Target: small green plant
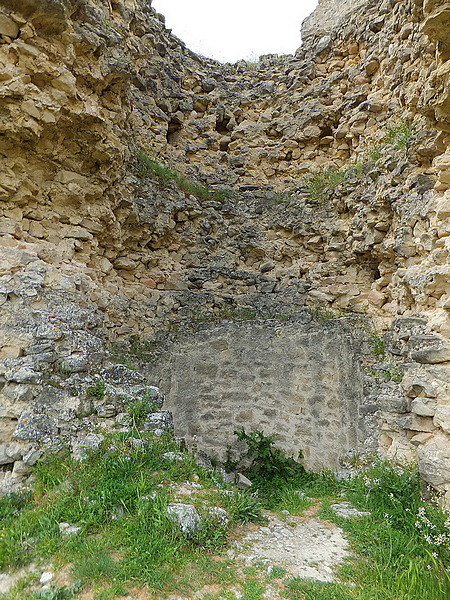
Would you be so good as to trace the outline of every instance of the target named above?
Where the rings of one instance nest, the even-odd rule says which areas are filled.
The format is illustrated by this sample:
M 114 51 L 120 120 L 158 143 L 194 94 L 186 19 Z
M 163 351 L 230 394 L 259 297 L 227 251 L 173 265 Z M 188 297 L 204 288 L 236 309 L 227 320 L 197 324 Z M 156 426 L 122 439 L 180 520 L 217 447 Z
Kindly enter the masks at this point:
M 406 148 L 409 141 L 414 131 L 414 126 L 411 121 L 404 119 L 400 119 L 389 126 L 386 136 L 384 137 L 382 141 L 389 144 L 394 144 L 395 149 L 402 149 Z
M 386 352 L 384 342 L 382 338 L 377 334 L 373 332 L 369 334 L 368 339 L 372 351 L 375 356 L 384 356 Z
M 286 479 L 304 472 L 303 466 L 292 458 L 286 456 L 284 451 L 274 446 L 275 435 L 266 436 L 262 431 L 258 430 L 248 433 L 243 430 L 233 432 L 238 440 L 245 442 L 247 449 L 246 457 L 252 460 L 248 471 L 254 477 L 266 482 L 276 478 L 281 479 Z M 300 451 L 298 458 L 302 458 L 302 454 Z
M 382 156 L 381 148 L 380 144 L 376 144 L 376 145 L 371 146 L 367 152 L 368 159 L 373 162 L 375 162 L 379 160 Z
M 72 569 L 73 576 L 85 583 L 100 582 L 104 580 L 111 580 L 118 571 L 118 567 L 108 551 L 104 547 L 102 540 L 92 536 L 84 540 L 77 549 L 77 554 L 73 562 Z
M 89 398 L 95 398 L 99 400 L 101 400 L 104 398 L 106 390 L 106 386 L 105 382 L 101 380 L 97 380 L 97 381 L 94 386 L 88 387 L 86 390 L 86 397 Z
M 223 465 L 227 473 L 228 472 L 232 472 L 236 470 L 237 470 L 239 463 L 239 458 L 235 456 L 235 455 L 231 447 L 231 445 L 228 445 L 226 449 L 225 458 Z
M 151 402 L 148 398 L 142 397 L 144 398 L 139 398 L 132 401 L 127 404 L 128 421 L 130 426 L 135 429 L 140 429 L 150 413 L 157 411 L 157 405 Z
M 269 575 L 270 579 L 280 579 L 284 577 L 286 575 L 287 571 L 283 568 L 276 565 L 274 565 L 271 569 Z
M 75 596 L 80 590 L 81 586 L 80 582 L 76 582 L 70 586 L 61 586 L 55 587 L 45 588 L 34 593 L 33 600 L 72 600 Z
M 190 181 L 175 170 L 159 163 L 140 150 L 136 156 L 136 165 L 135 169 L 137 174 L 141 177 L 152 176 L 156 177 L 163 186 L 173 183 L 186 193 L 195 196 L 201 200 L 214 200 L 223 201 L 230 197 L 230 192 L 227 190 L 211 190 L 206 186 Z
M 277 510 L 286 510 L 293 515 L 300 515 L 313 504 L 313 501 L 300 490 L 290 486 L 286 486 L 281 489 L 277 495 L 278 499 L 278 505 L 274 507 Z
M 230 320 L 252 320 L 257 317 L 257 313 L 253 309 L 246 307 L 240 308 L 236 308 L 228 306 L 221 309 L 218 315 L 219 319 Z
M 265 596 L 265 586 L 256 578 L 248 578 L 243 582 L 242 589 L 243 594 L 242 596 L 242 600 L 264 600 Z
M 394 365 L 386 367 L 385 366 L 377 368 L 373 366 L 365 365 L 364 370 L 369 376 L 381 379 L 385 381 L 391 381 L 395 383 L 400 383 L 403 378 L 403 373 Z
M 281 204 L 289 202 L 290 198 L 290 195 L 288 191 L 284 191 L 282 192 L 271 192 L 271 193 L 267 195 L 267 199 L 273 204 Z
M 18 515 L 22 510 L 28 506 L 31 499 L 31 494 L 27 491 L 28 492 L 23 491 L 25 492 L 13 493 L 6 495 L 0 497 L 0 522 L 4 519 Z
M 129 348 L 129 354 L 133 357 L 139 360 L 147 360 L 149 356 L 156 350 L 156 342 L 145 341 L 141 342 L 136 340 L 133 340 Z
M 337 312 L 330 309 L 323 308 L 319 307 L 308 307 L 306 310 L 308 314 L 310 314 L 314 321 L 320 322 L 324 322 L 326 321 L 339 319 L 347 315 L 343 312 Z
M 285 597 L 291 600 L 351 600 L 356 599 L 349 586 L 339 583 L 329 583 L 314 581 L 309 581 L 296 577 L 287 581 Z M 381 599 L 382 596 L 376 596 Z
M 262 513 L 262 504 L 256 494 L 246 491 L 237 491 L 230 494 L 224 494 L 222 497 L 223 506 L 228 512 L 233 520 L 234 521 L 239 523 L 254 522 L 258 523 L 264 520 Z
M 341 170 L 335 167 L 328 167 L 309 176 L 307 184 L 308 193 L 313 200 L 319 201 L 324 200 L 329 192 L 333 190 L 344 181 L 347 170 Z
M 248 70 L 252 71 L 257 70 L 259 65 L 258 62 L 252 61 L 246 61 L 246 66 Z
M 246 66 L 248 70 L 254 70 L 258 69 L 259 65 L 259 58 L 255 53 L 251 53 L 245 60 Z

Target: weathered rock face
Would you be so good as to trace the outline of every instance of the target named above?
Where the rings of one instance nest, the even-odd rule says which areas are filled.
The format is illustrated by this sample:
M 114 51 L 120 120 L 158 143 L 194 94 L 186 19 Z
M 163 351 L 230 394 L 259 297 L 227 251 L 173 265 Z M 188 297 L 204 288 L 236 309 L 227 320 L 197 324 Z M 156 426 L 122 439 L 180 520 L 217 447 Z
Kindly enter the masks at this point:
M 309 36 L 327 35 L 338 27 L 345 25 L 348 21 L 352 14 L 361 14 L 372 3 L 367 0 L 319 0 L 318 6 L 311 15 L 304 20 L 301 28 L 302 40 L 306 40 Z M 380 15 L 380 21 L 382 24 L 382 18 Z
M 295 315 L 308 306 L 364 314 L 385 334 L 387 372 L 402 365 L 405 374 L 401 391 L 374 378 L 380 448 L 390 456 L 406 462 L 416 457 L 427 481 L 450 494 L 448 366 L 450 362 L 450 291 L 448 280 L 450 172 L 448 74 L 448 7 L 442 2 L 407 0 L 323 1 L 304 27 L 305 44 L 291 57 L 266 56 L 256 65 L 223 65 L 194 55 L 164 27 L 164 19 L 145 1 L 0 0 L 0 115 L 2 172 L 0 178 L 0 333 L 1 337 L 0 400 L 3 465 L 21 461 L 28 449 L 17 449 L 11 436 L 35 405 L 47 419 L 32 418 L 35 445 L 70 427 L 70 411 L 78 411 L 76 398 L 50 391 L 44 382 L 49 373 L 98 373 L 105 358 L 104 341 L 150 338 L 169 323 L 182 329 L 194 318 L 223 318 L 248 310 L 258 316 Z M 143 166 L 136 153 L 141 149 L 159 163 L 176 166 L 186 176 L 215 190 L 226 186 L 231 192 L 227 199 L 186 187 Z M 325 189 L 317 188 L 327 167 L 334 167 Z M 60 406 L 68 411 L 64 426 L 56 419 Z M 309 185 L 303 176 L 317 173 Z M 99 411 L 106 415 L 114 409 L 103 406 Z M 172 387 L 167 391 L 175 404 Z

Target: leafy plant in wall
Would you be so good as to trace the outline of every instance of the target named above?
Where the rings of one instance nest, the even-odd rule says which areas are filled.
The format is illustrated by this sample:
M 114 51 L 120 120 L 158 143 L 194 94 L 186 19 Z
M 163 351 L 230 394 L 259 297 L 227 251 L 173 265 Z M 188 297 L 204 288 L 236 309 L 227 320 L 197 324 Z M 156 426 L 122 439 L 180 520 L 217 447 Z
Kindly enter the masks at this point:
M 91 398 L 95 398 L 99 400 L 103 399 L 105 395 L 106 387 L 105 382 L 101 380 L 98 380 L 95 384 L 95 385 L 87 388 L 86 391 L 86 397 Z
M 276 478 L 287 479 L 300 473 L 304 472 L 304 467 L 292 458 L 287 456 L 284 451 L 274 446 L 275 435 L 266 436 L 260 429 L 246 434 L 243 428 L 242 430 L 234 432 L 238 440 L 246 443 L 247 449 L 246 457 L 252 460 L 249 472 L 255 476 L 264 480 L 271 480 Z M 300 450 L 298 458 L 302 458 L 302 454 Z
M 388 128 L 387 134 L 382 141 L 388 144 L 394 144 L 395 149 L 402 149 L 406 148 L 409 141 L 414 131 L 414 126 L 411 121 L 404 119 L 399 119 L 391 124 Z
M 309 196 L 314 200 L 319 201 L 324 200 L 329 192 L 333 190 L 345 180 L 346 169 L 341 170 L 333 166 L 325 168 L 309 176 L 307 185 Z

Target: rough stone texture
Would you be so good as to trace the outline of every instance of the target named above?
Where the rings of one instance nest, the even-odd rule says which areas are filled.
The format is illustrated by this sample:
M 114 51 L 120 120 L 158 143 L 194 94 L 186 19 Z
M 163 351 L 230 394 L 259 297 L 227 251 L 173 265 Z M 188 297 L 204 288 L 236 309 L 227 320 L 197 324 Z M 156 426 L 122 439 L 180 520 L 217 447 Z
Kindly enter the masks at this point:
M 195 507 L 191 504 L 175 503 L 170 503 L 167 508 L 167 513 L 170 519 L 179 526 L 181 532 L 188 537 L 193 535 L 199 531 L 201 527 L 201 518 Z
M 176 414 L 175 433 L 191 442 L 195 436 L 202 449 L 224 460 L 227 445 L 236 448 L 235 430 L 263 430 L 266 435 L 277 433 L 276 443 L 296 458 L 300 449 L 304 454 L 303 463 L 310 469 L 337 467 L 340 459 L 352 452 L 365 451 L 376 448 L 377 424 L 373 417 L 374 407 L 369 402 L 364 389 L 365 375 L 356 357 L 361 351 L 361 340 L 352 334 L 352 328 L 339 321 L 329 321 L 323 324 L 314 323 L 306 314 L 303 321 L 292 323 L 273 321 L 249 321 L 197 327 L 195 331 L 177 335 L 146 373 L 150 379 L 160 376 L 159 385 L 167 391 L 166 404 Z
M 327 34 L 349 19 L 352 13 L 360 13 L 366 11 L 369 6 L 374 3 L 367 0 L 319 0 L 318 6 L 311 15 L 302 22 L 301 33 L 303 41 L 313 36 L 322 38 Z
M 255 562 L 281 566 L 292 576 L 297 577 L 311 578 L 319 581 L 331 582 L 335 579 L 334 570 L 343 560 L 349 556 L 348 544 L 341 529 L 330 523 L 325 524 L 313 518 L 302 522 L 294 517 L 289 517 L 288 522 L 284 522 L 270 514 L 267 527 L 261 527 L 256 531 L 247 535 L 239 542 L 235 542 L 236 549 L 229 551 L 229 555 L 245 560 L 247 564 Z
M 376 0 L 339 2 L 324 0 L 304 28 L 305 42 L 292 57 L 264 56 L 254 67 L 243 61 L 224 65 L 194 55 L 166 27 L 148 1 L 1 0 L 0 13 L 1 112 L 0 117 L 0 337 L 0 444 L 18 443 L 20 447 L 0 475 L 11 484 L 29 448 L 85 435 L 102 420 L 107 428 L 123 412 L 118 389 L 99 401 L 86 397 L 86 388 L 95 384 L 106 359 L 105 340 L 120 344 L 155 338 L 160 328 L 183 328 L 194 319 L 293 316 L 306 307 L 363 313 L 384 336 L 387 353 L 383 366 L 365 360 L 364 419 L 380 428 L 379 447 L 386 455 L 402 463 L 417 459 L 424 478 L 443 491 L 450 485 L 450 441 L 446 409 L 450 404 L 448 346 L 450 335 L 449 237 L 450 197 L 450 55 L 447 4 L 436 0 Z M 229 187 L 232 195 L 225 200 L 186 191 L 143 170 L 136 154 L 140 148 L 164 165 L 174 164 L 190 179 L 216 189 Z M 305 177 L 329 167 L 346 170 L 340 182 L 313 198 Z M 396 383 L 399 363 L 410 384 L 403 394 Z M 414 125 L 403 139 L 398 131 L 399 119 L 409 119 Z M 326 438 L 329 418 L 314 420 L 310 421 Z M 2 445 L 2 461 L 12 458 Z M 345 450 L 354 445 L 342 438 Z

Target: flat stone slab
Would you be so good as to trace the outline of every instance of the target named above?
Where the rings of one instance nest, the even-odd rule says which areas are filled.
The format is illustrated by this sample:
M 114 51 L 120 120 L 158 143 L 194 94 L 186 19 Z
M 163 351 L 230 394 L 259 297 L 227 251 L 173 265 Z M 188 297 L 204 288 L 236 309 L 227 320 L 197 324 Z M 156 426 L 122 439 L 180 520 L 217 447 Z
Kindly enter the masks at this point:
M 364 511 L 360 511 L 352 506 L 349 502 L 341 502 L 343 503 L 334 504 L 330 507 L 337 516 L 347 519 L 361 517 L 370 516 L 370 512 Z
M 348 543 L 341 529 L 330 522 L 326 524 L 314 518 L 303 521 L 298 520 L 292 516 L 288 524 L 274 516 L 270 516 L 268 525 L 257 530 L 247 535 L 239 542 L 235 543 L 236 548 L 228 552 L 230 557 L 251 562 L 264 562 L 268 565 L 275 565 L 283 567 L 288 573 L 296 577 L 308 578 L 329 583 L 334 580 L 334 570 L 350 553 Z

